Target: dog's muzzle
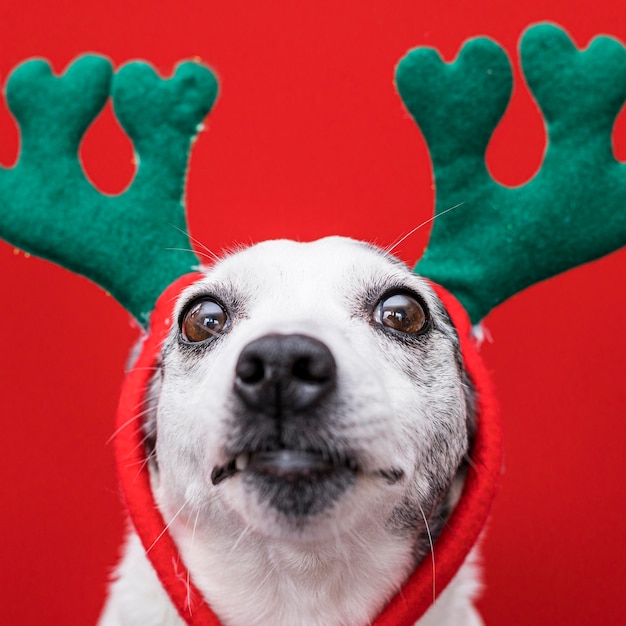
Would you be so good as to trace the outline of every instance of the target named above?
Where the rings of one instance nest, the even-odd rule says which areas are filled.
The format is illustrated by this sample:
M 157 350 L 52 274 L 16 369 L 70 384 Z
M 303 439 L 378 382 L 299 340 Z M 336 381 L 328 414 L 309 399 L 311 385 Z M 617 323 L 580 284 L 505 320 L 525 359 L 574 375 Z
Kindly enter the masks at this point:
M 235 370 L 234 393 L 241 407 L 241 442 L 234 446 L 232 458 L 227 464 L 214 468 L 212 475 L 213 484 L 217 484 L 239 472 L 243 472 L 247 479 L 275 492 L 274 504 L 283 499 L 278 493 L 288 491 L 292 507 L 298 493 L 310 492 L 311 484 L 335 482 L 335 492 L 353 482 L 358 466 L 352 455 L 345 451 L 335 449 L 330 442 L 314 444 L 319 428 L 320 410 L 337 385 L 337 366 L 330 349 L 322 342 L 309 336 L 298 334 L 268 334 L 249 343 L 240 353 Z

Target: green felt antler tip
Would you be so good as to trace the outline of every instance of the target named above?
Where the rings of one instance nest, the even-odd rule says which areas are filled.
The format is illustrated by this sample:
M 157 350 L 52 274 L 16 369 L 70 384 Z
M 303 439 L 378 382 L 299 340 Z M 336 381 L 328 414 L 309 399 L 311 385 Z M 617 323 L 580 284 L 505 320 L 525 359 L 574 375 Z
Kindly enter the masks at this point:
M 547 148 L 541 168 L 530 182 L 515 188 L 504 187 L 491 178 L 485 163 L 485 150 L 506 107 L 512 88 L 511 72 L 505 52 L 491 40 L 482 37 L 466 43 L 453 63 L 445 63 L 430 50 L 418 49 L 410 52 L 398 65 L 396 77 L 398 91 L 425 136 L 432 159 L 436 190 L 436 215 L 427 250 L 415 270 L 448 288 L 462 301 L 474 323 L 478 323 L 490 310 L 524 288 L 582 263 L 594 260 L 626 244 L 626 172 L 613 156 L 611 141 L 612 127 L 626 97 L 626 49 L 610 37 L 597 37 L 586 50 L 578 50 L 566 33 L 555 25 L 543 24 L 529 28 L 520 42 L 523 71 L 546 122 Z
M 142 62 L 128 63 L 114 75 L 110 62 L 102 57 L 90 55 L 78 58 L 61 76 L 54 76 L 47 61 L 38 60 L 28 61 L 17 68 L 9 78 L 6 90 L 8 104 L 19 125 L 21 133 L 21 153 L 15 168 L 0 170 L 0 235 L 18 247 L 58 263 L 93 280 L 114 295 L 144 326 L 158 296 L 168 284 L 199 263 L 188 238 L 183 200 L 186 169 L 192 142 L 216 98 L 218 89 L 215 77 L 207 67 L 194 62 L 180 63 L 171 79 L 160 78 L 152 67 Z M 85 176 L 78 155 L 79 145 L 85 132 L 110 97 L 122 126 L 132 140 L 138 159 L 137 171 L 130 187 L 119 196 L 106 196 L 95 189 Z

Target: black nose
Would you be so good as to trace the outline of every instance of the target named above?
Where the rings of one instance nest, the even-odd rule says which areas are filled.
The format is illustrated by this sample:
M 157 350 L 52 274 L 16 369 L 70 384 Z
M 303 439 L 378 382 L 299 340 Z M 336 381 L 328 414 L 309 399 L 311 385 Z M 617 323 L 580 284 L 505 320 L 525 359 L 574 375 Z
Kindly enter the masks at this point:
M 318 340 L 304 335 L 294 334 L 287 335 L 271 334 L 262 337 L 248 344 L 241 352 L 236 367 L 235 391 L 249 408 L 279 416 L 286 412 L 302 412 L 315 406 L 330 391 L 334 388 L 336 381 L 336 365 L 334 357 L 326 345 Z

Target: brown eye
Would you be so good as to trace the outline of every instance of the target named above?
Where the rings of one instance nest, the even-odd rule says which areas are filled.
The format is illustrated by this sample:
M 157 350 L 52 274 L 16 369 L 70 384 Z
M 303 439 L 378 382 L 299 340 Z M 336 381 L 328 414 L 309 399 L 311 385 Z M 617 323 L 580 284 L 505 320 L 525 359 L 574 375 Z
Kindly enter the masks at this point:
M 181 333 L 184 340 L 194 343 L 202 342 L 221 334 L 227 326 L 229 319 L 227 313 L 221 305 L 214 301 L 209 299 L 203 299 L 197 301 L 190 306 L 185 313 L 182 319 L 181 328 Z
M 376 307 L 374 313 L 374 321 L 386 327 L 399 332 L 409 334 L 416 334 L 426 329 L 428 322 L 428 317 L 424 307 L 417 298 L 409 294 L 401 293 L 397 293 L 382 298 Z

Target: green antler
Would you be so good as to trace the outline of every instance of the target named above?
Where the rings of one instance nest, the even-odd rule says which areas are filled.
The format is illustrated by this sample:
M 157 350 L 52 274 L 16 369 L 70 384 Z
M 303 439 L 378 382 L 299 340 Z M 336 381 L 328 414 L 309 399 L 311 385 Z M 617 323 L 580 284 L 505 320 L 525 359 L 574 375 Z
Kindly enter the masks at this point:
M 455 205 L 460 206 L 434 222 L 428 248 L 415 270 L 450 289 L 461 301 L 476 324 L 495 306 L 526 287 L 572 267 L 602 257 L 626 244 L 626 167 L 615 160 L 612 152 L 611 135 L 614 122 L 626 98 L 626 51 L 620 43 L 608 37 L 597 37 L 585 51 L 578 51 L 563 30 L 546 24 L 529 28 L 521 40 L 522 68 L 547 125 L 548 145 L 541 168 L 533 179 L 519 188 L 506 188 L 493 180 L 484 164 L 488 142 L 508 103 L 512 87 L 511 69 L 504 50 L 486 37 L 468 41 L 452 64 L 445 64 L 433 49 L 417 49 L 408 53 L 397 68 L 396 81 L 400 95 L 425 136 L 432 159 L 436 188 L 436 215 Z
M 21 152 L 17 165 L 11 169 L 0 169 L 0 235 L 18 247 L 58 263 L 91 279 L 106 289 L 144 325 L 157 297 L 169 283 L 198 263 L 187 236 L 183 200 L 186 168 L 192 140 L 217 96 L 217 82 L 208 68 L 192 62 L 181 63 L 170 80 L 162 80 L 149 65 L 137 62 L 128 64 L 114 76 L 108 60 L 95 56 L 84 56 L 75 61 L 61 77 L 54 77 L 46 61 L 35 60 L 22 64 L 10 76 L 6 90 L 8 104 L 21 129 Z M 86 179 L 78 158 L 78 148 L 83 135 L 105 104 L 111 92 L 117 118 L 133 142 L 138 159 L 136 175 L 130 187 L 120 196 L 104 196 Z

